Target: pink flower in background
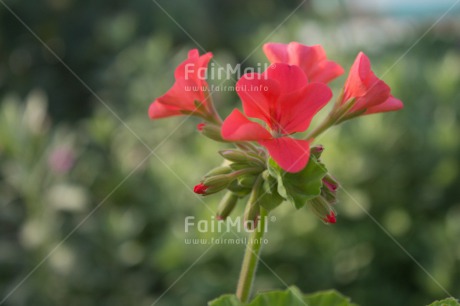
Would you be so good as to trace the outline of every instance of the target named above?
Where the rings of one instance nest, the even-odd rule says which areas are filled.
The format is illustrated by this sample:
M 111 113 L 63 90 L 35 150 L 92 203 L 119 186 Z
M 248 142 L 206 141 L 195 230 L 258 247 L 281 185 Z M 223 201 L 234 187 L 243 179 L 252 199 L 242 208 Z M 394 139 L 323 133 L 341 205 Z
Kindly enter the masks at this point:
M 363 52 L 360 52 L 352 66 L 344 88 L 344 93 L 341 102 L 342 105 L 351 99 L 356 98 L 355 104 L 349 112 L 351 114 L 358 112 L 365 112 L 362 114 L 370 114 L 382 112 L 395 111 L 403 108 L 402 102 L 391 95 L 391 89 L 385 82 L 381 80 L 373 73 L 369 59 Z
M 52 151 L 48 158 L 48 164 L 51 170 L 56 173 L 61 174 L 67 173 L 73 166 L 75 162 L 75 156 L 74 151 L 70 148 L 66 146 L 60 146 Z
M 310 82 L 318 82 L 327 83 L 336 78 L 344 73 L 344 69 L 336 63 L 327 59 L 325 51 L 321 45 L 307 46 L 296 42 L 292 42 L 288 44 L 276 43 L 268 43 L 263 46 L 263 51 L 271 63 L 284 63 L 299 66 L 304 72 Z
M 313 117 L 330 100 L 332 93 L 328 86 L 322 83 L 308 83 L 306 75 L 299 67 L 286 64 L 273 64 L 262 74 L 252 73 L 244 75 L 237 83 L 236 88 L 238 94 L 242 101 L 245 115 L 240 111 L 236 109 L 227 117 L 222 126 L 222 135 L 224 139 L 231 141 L 257 141 L 268 150 L 271 157 L 286 171 L 297 172 L 303 169 L 308 162 L 310 154 L 309 141 L 290 138 L 291 134 L 304 131 L 308 128 Z M 261 120 L 266 123 L 266 128 L 258 123 L 251 121 L 247 117 Z
M 206 70 L 209 62 L 213 54 L 209 52 L 201 56 L 196 48 L 188 52 L 188 58 L 179 65 L 175 71 L 175 82 L 171 89 L 162 96 L 156 99 L 149 107 L 149 115 L 151 119 L 156 119 L 186 114 L 194 112 L 195 115 L 204 115 L 200 109 L 197 109 L 196 102 L 201 102 L 206 112 L 208 105 L 208 93 L 207 91 L 208 85 L 205 79 Z

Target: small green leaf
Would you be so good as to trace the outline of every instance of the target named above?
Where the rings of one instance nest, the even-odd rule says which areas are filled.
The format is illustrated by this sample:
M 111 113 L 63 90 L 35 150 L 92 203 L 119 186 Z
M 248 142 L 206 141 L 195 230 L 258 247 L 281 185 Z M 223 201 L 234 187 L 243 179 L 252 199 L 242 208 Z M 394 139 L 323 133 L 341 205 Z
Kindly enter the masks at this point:
M 280 195 L 279 194 L 277 190 L 277 184 L 278 184 L 276 179 L 268 175 L 267 179 L 265 179 L 263 183 L 261 192 L 259 198 L 258 202 L 259 200 L 260 205 L 268 211 L 270 211 L 274 209 L 281 204 L 284 200 L 284 198 Z
M 212 306 L 358 306 L 350 302 L 350 300 L 334 290 L 319 292 L 305 295 L 297 288 L 293 286 L 284 291 L 273 291 L 260 293 L 249 303 L 243 303 L 239 302 L 235 295 L 225 295 L 215 300 L 212 301 L 207 305 Z
M 456 299 L 452 298 L 448 298 L 443 300 L 437 301 L 436 301 L 428 306 L 458 306 L 460 305 L 458 301 Z
M 321 306 L 358 306 L 350 302 L 350 299 L 342 295 L 334 290 L 327 290 L 329 291 L 324 291 L 306 295 L 304 297 L 305 301 L 308 305 Z
M 243 306 L 243 305 L 238 299 L 235 295 L 231 294 L 226 294 L 228 295 L 224 295 L 214 300 L 213 300 L 208 303 L 208 306 Z
M 296 306 L 306 306 L 304 305 L 311 306 L 305 303 L 303 295 L 298 288 L 294 287 L 290 287 L 285 291 L 274 291 L 262 293 L 257 296 L 251 303 L 247 304 L 249 306 L 279 306 L 283 305 Z
M 313 157 L 311 157 L 306 167 L 298 173 L 290 173 L 283 170 L 271 157 L 268 162 L 268 168 L 270 175 L 277 179 L 278 183 L 278 193 L 283 197 L 294 205 L 298 209 L 304 206 L 307 201 L 319 195 L 321 191 L 322 179 L 326 174 L 327 170 L 325 166 L 319 162 Z

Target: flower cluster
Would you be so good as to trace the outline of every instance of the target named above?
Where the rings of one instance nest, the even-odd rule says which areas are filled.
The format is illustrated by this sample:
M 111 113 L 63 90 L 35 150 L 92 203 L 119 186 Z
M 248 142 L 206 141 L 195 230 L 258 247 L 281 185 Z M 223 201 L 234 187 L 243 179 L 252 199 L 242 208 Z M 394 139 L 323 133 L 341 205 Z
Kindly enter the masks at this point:
M 327 129 L 349 119 L 364 115 L 399 110 L 404 106 L 401 101 L 392 96 L 389 86 L 374 74 L 367 56 L 361 51 L 351 67 L 341 93 L 325 120 L 314 129 L 308 130 L 315 115 L 329 103 L 333 93 L 327 84 L 344 73 L 344 69 L 338 64 L 328 59 L 322 45 L 308 46 L 295 42 L 287 44 L 268 43 L 263 46 L 263 50 L 271 64 L 264 73 L 247 73 L 238 80 L 235 87 L 242 104 L 243 111 L 235 109 L 223 121 L 215 110 L 208 84 L 200 71 L 205 71 L 212 56 L 210 52 L 200 56 L 198 50 L 190 50 L 187 59 L 178 66 L 175 72 L 175 82 L 171 89 L 152 103 L 149 109 L 149 118 L 156 119 L 179 115 L 198 116 L 204 121 L 197 125 L 198 131 L 205 136 L 217 141 L 233 143 L 237 149 L 229 149 L 219 152 L 225 160 L 223 165 L 209 172 L 194 189 L 195 193 L 203 195 L 213 194 L 224 189 L 228 190 L 218 209 L 218 218 L 223 219 L 230 213 L 238 200 L 250 194 L 245 217 L 255 220 L 260 209 L 270 210 L 287 200 L 298 208 L 307 204 L 326 223 L 336 223 L 336 213 L 332 206 L 336 203 L 337 182 L 327 171 L 325 165 L 321 163 L 320 156 L 323 150 L 322 146 L 311 146 L 316 137 Z

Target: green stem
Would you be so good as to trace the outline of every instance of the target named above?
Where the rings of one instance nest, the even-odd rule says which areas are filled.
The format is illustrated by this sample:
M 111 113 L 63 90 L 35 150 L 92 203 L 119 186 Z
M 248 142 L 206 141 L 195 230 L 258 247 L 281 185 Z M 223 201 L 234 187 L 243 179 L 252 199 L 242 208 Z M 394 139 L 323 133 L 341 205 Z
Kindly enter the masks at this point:
M 307 135 L 305 139 L 309 140 L 315 138 L 329 128 L 334 125 L 335 121 L 334 123 L 335 120 L 333 120 L 331 115 L 329 114 L 322 123 L 318 126 L 311 132 Z
M 240 301 L 244 303 L 248 302 L 251 292 L 252 286 L 256 271 L 259 258 L 259 254 L 261 249 L 261 242 L 264 234 L 266 218 L 268 214 L 266 210 L 262 207 L 260 207 L 260 219 L 258 224 L 253 231 L 251 236 L 251 240 L 247 244 L 242 266 L 238 283 L 237 288 L 236 295 Z
M 209 90 L 207 91 L 208 97 L 208 109 L 209 113 L 211 116 L 210 121 L 220 126 L 222 125 L 223 121 L 216 109 L 215 106 L 211 93 L 210 94 Z
M 329 128 L 342 122 L 348 119 L 347 115 L 350 110 L 356 102 L 355 98 L 350 99 L 344 104 L 342 104 L 342 101 L 344 93 L 342 90 L 339 96 L 338 96 L 332 109 L 328 115 L 323 122 L 305 137 L 306 140 L 311 140 L 315 138 L 325 131 Z

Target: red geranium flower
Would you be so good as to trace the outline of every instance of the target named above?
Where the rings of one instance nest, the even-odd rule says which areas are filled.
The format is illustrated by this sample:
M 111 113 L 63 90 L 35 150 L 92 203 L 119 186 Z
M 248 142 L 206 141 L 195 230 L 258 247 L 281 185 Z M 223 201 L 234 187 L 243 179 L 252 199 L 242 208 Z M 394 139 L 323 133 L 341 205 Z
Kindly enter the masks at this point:
M 344 69 L 341 66 L 334 62 L 327 59 L 325 51 L 321 45 L 307 46 L 296 42 L 292 42 L 288 44 L 276 43 L 268 43 L 263 46 L 263 51 L 271 63 L 284 63 L 299 66 L 306 74 L 310 82 L 318 82 L 327 83 L 344 73 Z
M 188 58 L 179 65 L 175 71 L 175 82 L 171 89 L 162 96 L 156 99 L 149 107 L 149 115 L 151 119 L 156 119 L 185 114 L 193 114 L 198 116 L 205 117 L 208 112 L 208 85 L 205 79 L 206 72 L 208 64 L 213 54 L 209 52 L 201 56 L 196 48 L 189 51 Z M 201 103 L 203 107 L 197 108 L 197 102 Z
M 262 120 L 266 123 L 266 127 L 250 120 L 242 113 L 236 109 L 227 117 L 222 126 L 222 135 L 224 139 L 232 141 L 257 141 L 266 148 L 273 159 L 286 171 L 297 172 L 303 169 L 308 162 L 310 153 L 309 141 L 295 139 L 288 136 L 294 133 L 306 131 L 314 115 L 330 100 L 332 93 L 328 86 L 322 83 L 308 83 L 305 73 L 298 67 L 285 64 L 273 64 L 262 74 L 254 73 L 246 74 L 237 82 L 236 87 L 237 92 L 242 101 L 244 112 L 249 117 Z
M 352 66 L 344 88 L 344 93 L 341 102 L 342 105 L 351 99 L 355 98 L 355 104 L 348 113 L 352 115 L 362 111 L 362 114 L 369 114 L 383 112 L 394 111 L 403 108 L 402 102 L 391 95 L 391 89 L 385 82 L 381 80 L 373 73 L 369 59 L 363 52 L 360 52 Z

